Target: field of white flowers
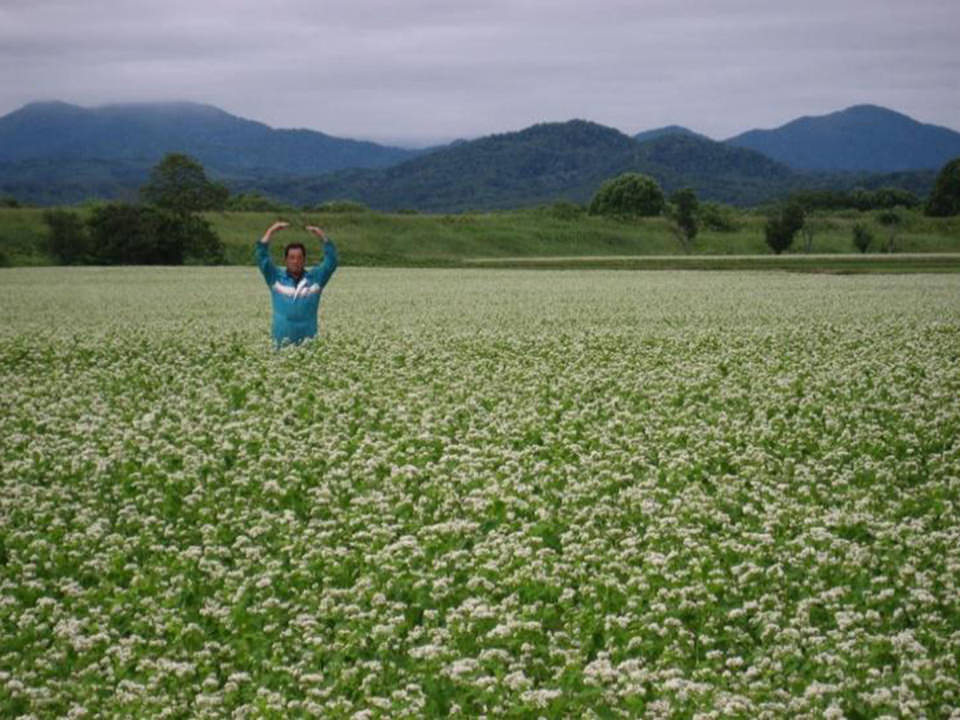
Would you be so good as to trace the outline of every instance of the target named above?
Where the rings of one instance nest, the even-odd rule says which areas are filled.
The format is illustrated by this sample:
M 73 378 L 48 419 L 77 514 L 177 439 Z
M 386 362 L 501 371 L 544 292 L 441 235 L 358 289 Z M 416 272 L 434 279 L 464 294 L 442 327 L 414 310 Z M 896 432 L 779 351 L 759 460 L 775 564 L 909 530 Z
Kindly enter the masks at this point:
M 559 271 L 339 270 L 323 298 L 320 341 L 275 353 L 269 341 L 269 296 L 255 269 L 0 269 L 0 717 L 506 717 L 793 718 L 960 717 L 960 276 L 815 276 L 782 274 Z

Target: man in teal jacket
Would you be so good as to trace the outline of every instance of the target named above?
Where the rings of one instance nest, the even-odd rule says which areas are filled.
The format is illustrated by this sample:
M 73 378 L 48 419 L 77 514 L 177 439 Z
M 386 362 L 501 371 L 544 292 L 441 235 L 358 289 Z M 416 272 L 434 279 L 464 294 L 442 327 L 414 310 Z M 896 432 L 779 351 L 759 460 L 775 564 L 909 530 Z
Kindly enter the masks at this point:
M 302 243 L 292 243 L 286 246 L 284 253 L 285 270 L 279 270 L 271 260 L 268 247 L 272 234 L 290 226 L 285 222 L 278 222 L 269 227 L 256 246 L 257 263 L 271 293 L 272 307 L 272 333 L 277 346 L 288 344 L 297 344 L 317 334 L 317 317 L 321 293 L 338 265 L 338 256 L 336 248 L 320 227 L 306 226 L 306 230 L 324 240 L 324 261 L 319 265 L 305 271 L 306 249 Z

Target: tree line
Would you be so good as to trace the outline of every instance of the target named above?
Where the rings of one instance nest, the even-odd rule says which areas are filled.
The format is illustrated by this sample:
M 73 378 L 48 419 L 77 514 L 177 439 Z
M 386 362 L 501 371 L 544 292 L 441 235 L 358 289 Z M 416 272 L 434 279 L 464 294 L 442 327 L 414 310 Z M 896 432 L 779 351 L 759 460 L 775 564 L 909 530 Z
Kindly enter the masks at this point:
M 889 232 L 881 250 L 895 252 L 898 232 L 905 221 L 904 211 L 924 206 L 924 213 L 935 218 L 960 214 L 960 158 L 956 158 L 945 165 L 938 174 L 933 191 L 925 205 L 912 193 L 896 188 L 882 188 L 872 191 L 860 189 L 849 192 L 823 190 L 798 192 L 768 213 L 764 229 L 765 242 L 776 255 L 790 249 L 799 233 L 803 235 L 806 252 L 810 250 L 816 228 L 807 223 L 807 215 L 811 210 L 851 208 L 862 210 L 880 210 L 876 220 Z M 625 218 L 636 217 L 666 216 L 681 247 L 686 252 L 691 252 L 694 240 L 701 226 L 714 226 L 724 215 L 715 207 L 702 210 L 693 188 L 683 188 L 666 197 L 656 180 L 640 173 L 628 172 L 605 182 L 592 198 L 588 210 L 590 214 Z M 872 232 L 864 223 L 856 223 L 852 231 L 852 245 L 861 252 L 866 252 L 877 241 Z
M 49 210 L 44 213 L 51 253 L 62 264 L 182 264 L 186 262 L 217 264 L 225 262 L 224 244 L 200 212 L 209 210 L 276 211 L 284 208 L 257 194 L 231 196 L 226 186 L 208 179 L 203 166 L 187 155 L 171 152 L 151 170 L 148 181 L 140 189 L 140 203 L 110 203 L 95 206 L 85 220 L 75 211 Z M 817 228 L 806 221 L 810 211 L 830 209 L 880 210 L 876 220 L 889 232 L 881 250 L 895 251 L 897 234 L 905 219 L 904 211 L 922 208 L 930 216 L 960 215 L 960 157 L 946 164 L 937 177 L 933 191 L 925 204 L 912 193 L 896 188 L 848 191 L 814 190 L 798 192 L 768 212 L 764 233 L 766 243 L 776 255 L 791 248 L 799 234 L 804 238 L 805 250 L 809 251 Z M 701 203 L 692 187 L 680 188 L 667 197 L 655 179 L 637 172 L 628 172 L 603 182 L 586 208 L 567 202 L 555 203 L 554 211 L 567 217 L 587 213 L 621 218 L 665 216 L 682 250 L 689 253 L 701 228 L 723 231 L 736 230 L 736 222 L 727 208 L 715 203 Z M 853 229 L 852 246 L 864 253 L 877 242 L 867 226 L 859 222 Z M 345 201 L 352 210 L 363 206 Z
M 198 212 L 225 207 L 230 193 L 224 185 L 210 181 L 201 165 L 185 154 L 170 153 L 152 169 L 147 183 L 140 188 L 141 203 L 109 203 L 95 206 L 85 221 L 77 212 L 65 210 L 48 210 L 43 214 L 48 230 L 49 250 L 61 264 L 146 264 L 179 265 L 189 261 L 205 264 L 222 264 L 225 260 L 225 249 L 222 241 L 209 223 Z

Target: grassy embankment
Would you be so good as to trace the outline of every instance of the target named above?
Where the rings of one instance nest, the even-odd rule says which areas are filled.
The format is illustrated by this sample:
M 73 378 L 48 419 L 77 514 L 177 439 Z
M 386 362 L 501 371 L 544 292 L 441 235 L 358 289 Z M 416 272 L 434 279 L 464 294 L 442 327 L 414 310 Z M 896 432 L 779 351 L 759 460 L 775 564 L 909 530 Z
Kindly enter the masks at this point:
M 359 266 L 590 267 L 652 269 L 777 269 L 846 272 L 873 271 L 960 271 L 960 219 L 933 219 L 910 213 L 898 231 L 895 254 L 878 252 L 890 233 L 877 222 L 876 213 L 847 212 L 811 215 L 807 222 L 816 229 L 809 253 L 803 252 L 804 239 L 799 235 L 791 252 L 775 257 L 763 241 L 764 216 L 743 211 L 736 216 L 737 230 L 723 232 L 704 229 L 697 237 L 692 254 L 684 255 L 665 217 L 628 222 L 584 216 L 563 220 L 548 208 L 504 212 L 454 215 L 390 214 L 373 212 L 297 213 L 282 217 L 297 225 L 312 223 L 325 227 L 338 244 L 343 264 Z M 45 249 L 45 228 L 41 209 L 0 209 L 0 259 L 11 265 L 45 265 L 54 262 Z M 252 243 L 278 216 L 274 213 L 248 212 L 212 213 L 206 215 L 226 245 L 228 264 L 250 264 Z M 854 252 L 851 227 L 858 222 L 868 224 L 876 237 L 872 251 L 864 255 Z M 291 232 L 279 238 L 308 238 L 304 234 Z M 279 241 L 274 249 L 279 258 Z

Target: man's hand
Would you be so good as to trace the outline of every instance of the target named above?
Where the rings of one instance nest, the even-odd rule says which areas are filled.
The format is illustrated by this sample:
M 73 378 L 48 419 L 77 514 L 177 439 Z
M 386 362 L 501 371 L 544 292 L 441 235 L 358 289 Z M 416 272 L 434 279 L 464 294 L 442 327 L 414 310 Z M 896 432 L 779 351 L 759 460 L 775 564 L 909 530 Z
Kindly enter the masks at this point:
M 327 237 L 324 232 L 321 228 L 316 226 L 309 225 L 304 227 L 307 231 L 315 235 L 324 241 L 327 241 Z
M 272 224 L 265 232 L 260 242 L 269 243 L 271 237 L 274 232 L 285 229 L 285 228 L 289 227 L 289 222 L 279 221 Z

